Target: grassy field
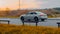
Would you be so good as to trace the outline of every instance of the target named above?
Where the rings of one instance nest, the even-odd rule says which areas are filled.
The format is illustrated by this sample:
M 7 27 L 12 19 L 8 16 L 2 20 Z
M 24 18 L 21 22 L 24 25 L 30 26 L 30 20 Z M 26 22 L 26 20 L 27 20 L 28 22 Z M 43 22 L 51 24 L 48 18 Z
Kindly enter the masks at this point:
M 60 28 L 50 27 L 37 26 L 30 26 L 24 25 L 26 26 L 19 25 L 21 26 L 14 25 L 2 24 L 0 24 L 0 34 L 60 34 Z

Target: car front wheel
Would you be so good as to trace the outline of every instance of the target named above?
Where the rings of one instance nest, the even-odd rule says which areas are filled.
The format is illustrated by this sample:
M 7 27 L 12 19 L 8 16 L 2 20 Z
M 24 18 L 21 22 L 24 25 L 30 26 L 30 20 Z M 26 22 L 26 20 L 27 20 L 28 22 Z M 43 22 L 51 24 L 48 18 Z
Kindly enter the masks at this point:
M 21 19 L 24 23 L 24 17 L 22 15 Z

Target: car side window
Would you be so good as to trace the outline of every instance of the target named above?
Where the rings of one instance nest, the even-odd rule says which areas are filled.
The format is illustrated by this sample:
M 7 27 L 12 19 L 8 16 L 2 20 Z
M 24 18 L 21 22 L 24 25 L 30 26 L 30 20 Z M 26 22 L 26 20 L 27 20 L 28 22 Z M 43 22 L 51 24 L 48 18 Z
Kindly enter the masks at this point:
M 34 14 L 38 14 L 36 13 L 34 12 Z
M 38 14 L 35 12 L 33 12 L 33 14 Z
M 34 13 L 29 13 L 32 14 Z
M 38 14 L 35 12 L 28 12 L 30 13 L 26 13 L 29 14 Z

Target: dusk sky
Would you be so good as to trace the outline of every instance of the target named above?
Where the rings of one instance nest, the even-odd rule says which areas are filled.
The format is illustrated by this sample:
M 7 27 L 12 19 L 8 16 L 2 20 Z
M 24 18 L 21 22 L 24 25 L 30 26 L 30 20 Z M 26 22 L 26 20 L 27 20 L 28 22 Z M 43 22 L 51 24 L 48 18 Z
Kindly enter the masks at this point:
M 60 7 L 60 0 L 20 0 L 20 9 L 31 9 L 40 8 L 38 9 L 42 8 L 41 9 L 47 8 Z M 0 0 L 0 8 L 6 8 L 7 7 L 11 9 L 18 9 L 18 4 L 19 0 Z

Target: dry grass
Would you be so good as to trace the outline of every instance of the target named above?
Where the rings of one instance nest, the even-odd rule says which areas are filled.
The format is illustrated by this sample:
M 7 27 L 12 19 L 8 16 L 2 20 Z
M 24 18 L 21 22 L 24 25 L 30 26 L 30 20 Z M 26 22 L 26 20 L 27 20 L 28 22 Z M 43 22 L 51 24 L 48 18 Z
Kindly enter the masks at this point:
M 24 26 L 20 25 L 20 26 L 13 25 L 1 24 L 0 25 L 0 34 L 60 34 L 60 29 L 56 28 L 45 27 L 41 26 Z

